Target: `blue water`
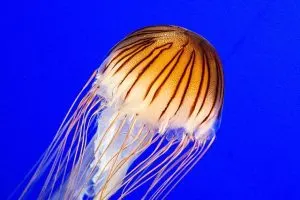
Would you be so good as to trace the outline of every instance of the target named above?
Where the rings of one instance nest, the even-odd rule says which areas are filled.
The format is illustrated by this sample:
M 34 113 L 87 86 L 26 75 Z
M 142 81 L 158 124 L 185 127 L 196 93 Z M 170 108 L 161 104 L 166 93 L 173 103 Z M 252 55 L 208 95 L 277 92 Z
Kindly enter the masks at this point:
M 160 1 L 100 1 L 70 1 L 32 1 L 6 2 L 1 7 L 1 52 L 0 83 L 1 87 L 0 110 L 0 157 L 1 161 L 0 180 L 0 199 L 5 199 L 33 165 L 49 144 L 70 105 L 90 75 L 101 63 L 112 46 L 130 32 L 145 25 L 168 24 L 183 26 L 204 36 L 216 47 L 224 64 L 225 82 L 225 104 L 221 126 L 214 144 L 207 154 L 175 189 L 170 195 L 168 199 L 239 199 L 300 199 L 300 71 L 300 2 L 296 0 L 274 1 L 249 0 L 217 1 L 176 0 Z

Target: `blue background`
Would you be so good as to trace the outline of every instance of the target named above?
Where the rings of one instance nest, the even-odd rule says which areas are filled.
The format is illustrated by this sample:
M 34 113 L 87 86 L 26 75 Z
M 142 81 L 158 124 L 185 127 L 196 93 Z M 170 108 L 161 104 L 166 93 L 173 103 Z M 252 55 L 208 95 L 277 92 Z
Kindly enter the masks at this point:
M 109 49 L 118 41 L 131 31 L 147 25 L 168 24 L 183 26 L 203 35 L 216 47 L 224 64 L 225 82 L 225 104 L 222 123 L 215 143 L 207 154 L 170 195 L 168 199 L 300 199 L 300 133 L 299 129 L 300 115 L 300 2 L 296 0 L 274 1 L 248 0 L 216 1 L 177 0 L 161 1 L 110 1 L 78 2 L 70 1 L 36 1 L 2 2 L 1 10 L 1 47 L 0 86 L 1 90 L 0 107 L 0 163 L 0 199 L 5 198 L 22 179 L 49 144 L 71 103 L 92 72 L 100 65 Z

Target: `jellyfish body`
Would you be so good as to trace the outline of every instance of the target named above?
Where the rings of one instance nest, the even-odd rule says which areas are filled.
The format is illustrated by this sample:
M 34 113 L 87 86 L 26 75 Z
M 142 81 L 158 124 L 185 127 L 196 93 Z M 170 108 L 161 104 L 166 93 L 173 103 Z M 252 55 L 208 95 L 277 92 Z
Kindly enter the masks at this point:
M 108 199 L 112 197 L 123 199 L 142 186 L 148 184 L 142 199 L 163 199 L 205 153 L 214 140 L 216 131 L 220 123 L 223 100 L 224 87 L 222 67 L 215 49 L 202 37 L 184 28 L 173 26 L 154 26 L 144 28 L 133 32 L 115 46 L 100 67 L 92 76 L 75 101 L 49 148 L 45 152 L 21 196 L 22 199 L 31 189 L 33 184 L 39 179 L 44 180 L 38 194 L 38 199 L 82 199 L 89 197 L 96 199 Z

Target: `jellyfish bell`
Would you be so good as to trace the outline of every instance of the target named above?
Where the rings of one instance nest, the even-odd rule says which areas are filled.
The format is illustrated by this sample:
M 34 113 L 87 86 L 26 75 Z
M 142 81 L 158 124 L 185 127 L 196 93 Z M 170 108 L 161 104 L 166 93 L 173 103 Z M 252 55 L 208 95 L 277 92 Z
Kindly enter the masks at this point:
M 214 140 L 216 131 L 220 123 L 223 101 L 223 94 L 224 88 L 222 67 L 216 51 L 208 41 L 195 33 L 183 28 L 175 26 L 154 26 L 140 29 L 132 33 L 115 45 L 100 67 L 92 76 L 74 103 L 51 144 L 41 159 L 27 185 L 22 193 L 21 198 L 26 197 L 37 179 L 43 179 L 42 189 L 38 193 L 38 199 L 83 199 L 87 196 L 96 199 L 108 199 L 112 197 L 123 199 L 142 186 L 148 184 L 142 199 L 160 199 L 165 197 L 206 152 Z
M 162 127 L 166 124 L 170 128 L 177 128 L 184 127 L 188 132 L 192 133 L 197 129 L 200 133 L 206 132 L 199 130 L 209 127 L 218 117 L 216 113 L 221 110 L 222 102 L 222 74 L 219 60 L 213 47 L 202 37 L 194 33 L 182 28 L 169 26 L 163 27 L 153 27 L 147 28 L 137 31 L 126 38 L 113 48 L 109 58 L 104 65 L 103 71 L 99 76 L 99 84 L 107 88 L 116 99 L 122 99 L 123 103 L 123 109 L 127 112 L 138 114 L 140 119 L 144 120 L 146 123 Z M 209 124 L 202 124 L 205 122 Z M 204 121 L 203 119 L 208 116 Z

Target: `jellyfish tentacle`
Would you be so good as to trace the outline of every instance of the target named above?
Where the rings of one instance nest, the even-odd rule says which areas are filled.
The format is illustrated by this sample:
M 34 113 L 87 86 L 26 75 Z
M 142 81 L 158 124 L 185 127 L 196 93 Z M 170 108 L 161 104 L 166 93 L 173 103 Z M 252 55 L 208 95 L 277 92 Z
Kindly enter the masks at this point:
M 107 185 L 112 181 L 113 177 L 113 171 L 115 170 L 115 166 L 117 162 L 121 152 L 122 152 L 125 145 L 131 133 L 136 122 L 136 117 L 134 116 L 131 123 L 130 122 L 130 127 L 128 132 L 126 134 L 124 141 L 123 141 L 121 146 L 119 150 L 117 151 L 113 157 L 108 163 L 113 162 L 109 170 L 108 175 L 105 182 L 100 194 L 100 199 L 102 199 L 102 195 L 107 196 L 110 194 L 105 194 L 106 188 L 110 186 Z M 114 187 L 117 187 L 117 185 L 115 184 L 111 185 Z M 120 130 L 121 132 L 121 129 Z
M 114 162 L 116 159 L 119 153 L 125 149 L 128 145 L 124 146 L 126 143 L 126 141 L 121 142 L 123 143 L 123 147 L 116 153 L 108 158 L 110 159 L 106 161 L 105 161 L 102 166 L 102 170 L 99 172 L 98 173 L 98 178 L 100 178 L 104 176 L 105 175 L 101 175 L 105 172 L 102 172 L 108 168 L 108 166 L 111 170 L 109 171 L 114 173 L 111 173 L 114 175 L 115 172 L 112 172 L 115 170 L 115 166 L 111 167 L 111 162 Z M 114 136 L 116 136 L 120 134 L 125 121 L 126 121 L 126 117 L 123 121 L 123 123 L 122 127 L 119 127 L 117 131 L 114 134 Z M 115 138 L 111 139 L 111 144 L 107 145 L 108 148 L 112 148 L 111 145 L 118 141 L 116 140 L 115 142 L 114 139 Z M 107 180 L 109 183 L 111 180 L 111 178 L 109 177 L 105 177 L 106 181 L 105 184 L 107 184 Z M 102 151 L 100 157 L 102 157 L 102 156 L 107 153 L 104 151 Z M 129 133 L 125 136 L 128 137 L 131 135 L 129 130 Z M 103 186 L 100 191 L 100 192 L 102 191 L 103 192 L 104 191 Z M 98 181 L 96 178 L 95 182 L 99 182 Z M 101 143 L 97 143 L 100 145 L 101 145 Z M 98 161 L 102 159 L 97 159 Z M 96 166 L 99 164 L 97 163 L 95 166 Z M 90 176 L 87 180 L 91 178 Z M 144 127 L 143 125 L 142 129 Z M 111 150 L 112 149 L 108 150 L 111 151 Z M 141 132 L 140 130 L 139 132 Z
M 141 141 L 140 144 L 138 144 L 136 148 L 131 151 L 128 156 L 121 160 L 112 172 L 112 175 L 114 175 L 118 170 L 120 168 L 127 162 L 125 161 L 128 161 L 132 156 L 137 155 L 141 152 L 143 151 L 142 145 L 143 141 L 147 136 L 147 135 L 149 132 L 148 130 L 145 135 L 144 133 L 144 136 Z M 140 138 L 134 138 L 134 139 L 131 143 L 127 144 L 126 145 L 123 149 L 122 147 L 122 151 L 125 151 L 126 149 L 127 148 L 139 139 Z M 138 135 L 136 136 L 141 136 L 142 133 L 145 127 L 146 126 L 142 126 L 138 132 Z M 119 184 L 123 182 L 124 181 L 120 181 Z
M 152 196 L 151 199 L 154 199 L 158 197 L 164 190 L 164 188 L 168 187 L 168 186 L 171 182 L 173 177 L 175 177 L 179 170 L 181 166 L 185 166 L 187 162 L 186 161 L 193 157 L 196 152 L 197 148 L 195 148 L 196 143 L 194 141 L 194 143 L 190 149 L 187 149 L 187 152 L 178 158 L 171 166 L 167 171 L 166 169 L 165 175 L 175 167 L 177 166 L 176 170 L 164 181 Z M 178 166 L 176 165 L 181 164 Z
M 127 195 L 135 190 L 139 187 L 155 177 L 158 179 L 154 180 L 155 181 L 159 179 L 159 174 L 161 174 L 165 168 L 164 167 L 168 165 L 171 159 L 172 160 L 180 151 L 180 147 L 182 144 L 182 142 L 180 146 L 179 144 L 176 149 L 162 161 L 157 165 L 155 166 L 144 175 L 140 178 L 136 180 L 135 181 L 124 195 L 124 196 Z M 157 159 L 167 154 L 168 150 L 170 150 L 171 146 L 173 146 L 177 144 L 178 143 L 173 141 L 173 140 L 168 143 L 166 150 L 163 151 L 157 155 L 156 154 L 154 158 L 152 161 L 149 166 Z M 154 185 L 151 185 L 150 188 L 151 190 Z M 136 184 L 139 182 L 140 182 L 138 185 Z M 160 169 L 157 171 L 155 170 Z
M 187 138 L 185 136 L 184 139 L 180 142 L 176 148 L 169 156 L 170 156 L 170 160 L 168 160 L 166 164 L 160 169 L 155 178 L 152 182 L 149 188 L 143 197 L 144 200 L 150 192 L 156 185 L 157 183 L 161 181 L 161 180 L 166 174 L 167 168 L 169 168 L 169 166 L 182 152 L 185 148 L 189 141 L 185 139 Z
M 135 176 L 136 175 L 140 173 L 140 176 L 144 173 L 141 171 L 145 170 L 144 164 L 151 159 L 154 154 L 156 153 L 163 141 L 164 140 L 160 140 L 159 144 L 157 145 L 155 150 L 152 152 L 150 156 L 141 162 L 133 169 L 127 173 L 124 179 L 125 180 L 121 186 L 122 187 L 124 186 L 122 194 L 123 193 L 125 192 L 127 187 Z M 157 135 L 156 137 L 150 140 L 149 139 L 149 143 L 145 145 L 145 149 L 159 140 L 159 137 L 162 137 Z M 143 151 L 141 151 L 137 153 L 141 153 Z
M 121 198 L 129 194 L 142 185 L 152 178 L 158 173 L 156 172 L 152 174 L 151 173 L 160 167 L 170 159 L 170 156 L 169 156 L 166 158 L 156 166 L 154 167 L 144 175 L 138 179 L 134 180 L 134 181 L 127 190 L 128 191 L 125 191 Z M 163 155 L 170 150 L 171 147 L 175 145 L 174 141 L 171 141 L 164 147 L 159 151 L 153 155 L 153 159 L 152 157 L 148 162 L 145 163 L 143 167 L 145 168 L 151 165 L 155 161 Z M 164 137 L 162 137 L 161 140 L 164 140 Z M 150 177 L 147 177 L 148 176 Z M 146 180 L 143 180 L 144 179 Z
M 174 166 L 177 166 L 176 170 L 168 178 L 160 187 L 157 191 L 153 196 L 153 199 L 160 195 L 168 186 L 176 177 L 180 172 L 182 168 L 186 168 L 191 160 L 196 156 L 199 149 L 198 148 L 197 142 L 193 142 L 193 145 L 187 150 L 186 154 L 183 155 L 177 160 L 181 162 L 174 163 Z M 179 165 L 179 166 L 176 165 L 180 164 Z
M 120 163 L 116 166 L 114 172 L 113 170 L 113 175 L 115 175 L 119 170 L 120 169 L 128 162 L 131 162 L 129 161 L 134 158 L 131 157 L 139 155 L 142 152 L 148 147 L 148 145 L 147 143 L 144 147 L 143 145 L 144 139 L 146 139 L 148 133 L 149 135 L 149 131 L 148 131 L 143 135 L 145 135 L 135 149 L 133 149 L 129 155 L 120 161 Z M 125 175 L 123 179 L 121 179 L 115 184 L 116 186 L 116 188 L 112 188 L 106 192 L 107 194 L 102 198 L 106 199 L 108 195 L 113 191 L 111 190 L 116 190 L 122 187 L 125 179 L 127 175 Z M 143 126 L 140 131 L 141 134 L 144 126 Z
M 65 162 L 61 165 L 65 166 L 63 170 L 62 181 L 60 182 L 64 183 L 66 177 L 67 169 L 67 165 L 64 163 L 68 163 L 70 158 L 73 153 L 74 155 L 74 150 L 71 154 L 71 148 L 70 148 L 68 153 L 66 157 L 63 162 Z M 104 105 L 101 105 L 97 110 L 92 113 L 87 126 L 88 128 L 86 129 L 90 128 L 92 120 L 93 121 L 94 121 L 96 116 L 100 114 L 98 113 L 105 107 L 105 103 Z M 100 103 L 100 102 L 104 100 L 102 98 L 98 98 L 100 99 L 96 102 L 94 104 L 91 109 L 93 108 Z M 86 149 L 82 148 L 82 156 L 81 156 L 82 158 L 85 154 L 84 155 L 85 150 Z M 60 194 L 62 191 L 62 186 L 64 185 L 61 185 L 59 191 Z M 85 139 L 85 144 L 87 140 L 88 139 Z M 71 145 L 72 147 L 73 142 L 73 140 Z M 84 136 L 87 137 L 87 134 Z M 89 130 L 84 131 L 86 132 Z M 85 146 L 87 145 L 86 143 Z M 78 170 L 80 170 L 79 168 Z
M 53 158 L 56 155 L 52 153 L 59 142 L 60 138 L 63 136 L 65 127 L 69 125 L 72 118 L 72 116 L 70 117 L 74 108 L 78 102 L 80 98 L 84 93 L 84 92 L 90 85 L 96 76 L 99 70 L 95 70 L 87 82 L 81 90 L 73 102 L 62 122 L 50 145 L 49 146 L 40 158 L 38 162 L 36 164 L 21 183 L 20 182 L 20 186 L 25 182 L 26 178 L 27 177 L 33 172 L 34 168 L 36 168 L 34 173 L 31 177 L 29 181 L 26 185 L 18 199 L 23 199 L 25 195 L 32 186 L 35 181 L 39 178 L 47 166 L 49 166 L 50 162 Z M 18 190 L 19 186 L 16 188 L 16 192 Z
M 77 197 L 74 199 L 77 199 L 82 193 L 89 180 L 91 180 L 102 158 L 102 157 L 104 154 L 106 152 L 113 141 L 117 136 L 118 135 L 114 134 L 111 141 L 110 142 L 105 148 L 103 151 L 104 153 L 99 156 L 101 157 L 97 158 L 97 159 L 93 167 L 90 166 L 93 165 L 94 160 L 92 159 L 88 160 L 86 166 L 87 166 L 82 173 L 81 178 L 80 176 L 78 183 L 76 184 L 80 186 L 78 187 L 80 188 L 76 189 L 75 188 L 67 193 L 66 196 L 69 196 L 70 199 L 73 196 Z M 115 122 L 119 120 L 121 114 L 117 113 L 108 120 L 110 121 L 109 123 L 105 130 L 100 136 L 101 137 L 97 145 L 92 151 L 94 152 L 98 152 L 104 142 L 105 137 L 107 137 L 107 135 L 111 130 L 112 129 Z M 124 120 L 125 119 L 121 120 L 124 121 Z
M 65 177 L 65 172 L 68 166 L 68 165 L 70 158 L 71 150 L 72 150 L 75 143 L 76 142 L 77 144 L 75 148 L 73 156 L 74 156 L 73 159 L 71 170 L 71 171 L 73 170 L 75 165 L 75 161 L 77 160 L 77 155 L 80 148 L 80 152 L 85 148 L 83 146 L 79 147 L 80 144 L 83 144 L 83 142 L 81 142 L 82 138 L 84 138 L 87 133 L 86 131 L 84 132 L 82 132 L 82 128 L 85 122 L 84 123 L 84 119 L 87 117 L 85 115 L 89 114 L 91 107 L 88 111 L 82 114 L 83 115 L 79 120 L 76 126 L 76 128 L 74 132 L 75 133 L 72 139 L 72 141 L 68 152 L 66 157 L 67 157 L 66 165 L 64 167 L 64 172 L 63 181 Z M 60 164 L 57 171 L 58 174 L 60 168 Z M 79 153 L 79 158 L 80 156 L 80 154 Z M 93 109 L 93 104 L 92 107 Z
M 93 101 L 95 102 L 90 103 L 90 107 L 88 111 L 84 114 L 82 120 L 81 118 L 80 126 L 76 127 L 76 131 L 74 132 L 79 132 L 79 136 L 77 139 L 77 143 L 74 154 L 73 159 L 71 170 L 71 173 L 76 174 L 78 174 L 74 177 L 79 177 L 79 173 L 81 166 L 84 154 L 82 153 L 85 151 L 87 144 L 87 139 L 88 133 L 91 123 L 92 118 L 94 119 L 93 115 L 94 117 L 99 112 L 98 110 L 103 108 L 106 105 L 100 105 L 99 109 L 98 107 L 92 114 L 91 111 L 96 107 L 97 107 L 102 100 L 102 98 L 98 98 L 100 99 Z M 64 170 L 63 181 L 64 183 L 67 166 L 65 166 Z M 67 156 L 67 160 L 69 160 L 71 151 L 69 151 Z M 87 127 L 86 125 L 86 121 L 89 117 L 89 121 Z M 69 181 L 69 185 L 73 185 L 70 183 L 70 179 Z M 61 187 L 60 190 L 61 192 Z
M 110 173 L 108 177 L 106 179 L 105 185 L 106 187 L 101 188 L 101 191 L 97 194 L 95 196 L 100 199 L 106 199 L 110 196 L 112 192 L 118 190 L 121 186 L 123 182 L 125 179 L 127 170 L 130 165 L 130 164 L 136 157 L 138 155 L 146 149 L 148 145 L 143 146 L 146 140 L 151 141 L 152 138 L 148 136 L 149 132 L 150 131 L 144 132 L 141 131 L 143 130 L 145 125 L 142 125 L 139 130 L 137 128 L 138 135 L 142 133 L 144 133 L 144 137 L 141 138 L 139 142 L 133 150 L 125 153 L 125 149 L 127 148 L 130 143 L 126 144 L 127 141 L 131 134 L 131 132 L 134 133 L 133 128 L 134 124 L 132 121 L 130 126 L 129 131 L 126 131 L 126 137 L 124 141 L 123 140 L 122 145 L 119 150 L 112 158 L 108 163 L 108 164 L 113 161 L 115 166 L 110 167 Z M 127 155 L 127 156 L 118 161 L 118 155 L 121 153 Z M 110 188 L 108 189 L 106 188 L 108 183 L 110 186 L 111 184 Z
M 149 156 L 141 162 L 133 169 L 127 174 L 125 178 L 126 178 L 122 186 L 124 186 L 121 197 L 124 196 L 125 192 L 130 189 L 132 185 L 129 184 L 133 184 L 140 179 L 143 175 L 146 169 L 151 165 L 152 161 L 153 161 L 157 160 L 153 157 L 156 156 L 157 152 L 161 151 L 161 152 L 165 150 L 165 148 L 159 149 L 164 141 L 160 138 L 162 138 L 160 135 L 149 144 L 149 146 L 153 144 L 158 141 L 158 143 L 155 149 L 151 154 L 150 156 Z M 135 180 L 134 178 L 138 175 L 139 175 Z M 129 189 L 126 188 L 129 186 Z
M 79 104 L 78 102 L 81 96 L 84 94 L 88 87 L 90 87 L 92 81 L 95 77 L 97 73 L 98 70 L 96 70 L 77 96 L 73 103 L 72 104 L 67 114 L 59 128 L 53 140 L 43 155 L 39 160 L 39 161 L 36 166 L 36 169 L 34 173 L 31 177 L 29 181 L 19 197 L 19 199 L 23 199 L 25 195 L 28 191 L 33 185 L 36 180 L 40 178 L 42 174 L 51 164 L 53 160 L 57 160 L 57 156 L 60 160 L 59 152 L 57 148 L 57 147 L 61 146 L 64 142 L 63 142 L 66 135 L 69 135 L 66 131 L 67 127 L 69 127 L 71 123 L 72 125 L 72 120 L 74 120 L 76 111 L 74 111 L 74 107 Z M 91 89 L 89 89 L 87 93 L 88 95 Z
M 187 167 L 189 168 L 184 172 L 184 173 L 172 186 L 166 193 L 163 197 L 162 199 L 165 199 L 168 195 L 176 186 L 186 175 L 198 162 L 204 155 L 211 146 L 213 143 L 215 139 L 215 135 L 213 135 L 210 141 L 209 140 L 209 144 L 204 148 L 201 148 L 201 150 L 199 152 L 194 158 L 195 159 L 193 163 L 189 166 L 189 164 L 184 167 L 182 167 L 181 172 Z
M 58 148 L 55 154 L 56 154 L 54 161 L 41 191 L 39 195 L 39 199 L 43 199 L 46 194 L 48 194 L 49 193 L 45 191 L 50 189 L 47 188 L 47 187 L 51 181 L 53 182 L 52 187 L 50 190 L 50 196 L 55 183 L 57 174 L 58 173 L 60 169 L 60 165 L 62 158 L 64 154 L 66 143 L 69 138 L 71 132 L 75 125 L 76 125 L 75 135 L 72 139 L 73 141 L 73 139 L 78 137 L 78 127 L 83 115 L 87 110 L 89 103 L 91 94 L 89 92 L 88 95 L 79 103 L 79 107 L 75 110 L 75 119 L 74 117 L 66 130 L 66 133 L 61 142 L 58 146 Z M 72 146 L 69 148 L 72 149 Z M 52 180 L 53 178 L 54 176 L 54 180 Z
M 84 151 L 85 159 L 86 159 L 85 163 L 85 167 L 81 172 L 81 176 L 79 176 L 78 181 L 79 188 L 77 189 L 74 188 L 74 190 L 68 192 L 65 196 L 75 196 L 75 199 L 78 199 L 79 196 L 82 195 L 83 190 L 86 186 L 87 184 L 87 180 L 90 180 L 92 177 L 94 172 L 95 172 L 97 165 L 93 166 L 95 167 L 90 168 L 90 166 L 93 161 L 93 159 L 88 160 L 87 158 L 93 157 L 92 156 L 93 153 L 94 155 L 94 149 L 91 147 L 94 142 L 95 142 L 95 137 L 89 144 L 89 148 Z M 96 150 L 97 152 L 101 145 L 105 137 L 112 127 L 115 121 L 119 118 L 119 114 L 118 114 L 111 117 L 110 122 L 103 133 L 100 137 L 101 137 L 98 144 L 96 148 Z M 101 157 L 97 162 L 96 164 L 98 164 L 98 162 L 100 162 Z
M 52 166 L 48 175 L 41 191 L 39 195 L 39 199 L 44 199 L 45 195 L 49 194 L 49 199 L 51 196 L 51 194 L 54 187 L 56 183 L 57 176 L 60 172 L 62 159 L 64 155 L 68 154 L 68 150 L 65 154 L 65 148 L 67 142 L 70 138 L 69 137 L 71 132 L 74 128 L 76 126 L 75 130 L 74 131 L 74 136 L 70 139 L 73 141 L 78 140 L 78 136 L 80 140 L 80 138 L 82 134 L 79 128 L 82 120 L 92 102 L 95 98 L 95 92 L 93 92 L 94 88 L 94 86 L 83 99 L 79 104 L 77 109 L 74 112 L 74 117 L 69 125 L 66 129 L 65 135 L 62 140 L 58 147 L 55 158 L 53 162 Z M 71 142 L 72 144 L 69 148 L 69 150 L 73 149 L 74 143 L 75 142 Z M 79 149 L 78 148 L 79 143 L 80 145 L 80 141 L 78 141 L 75 149 Z M 76 155 L 77 150 L 76 150 L 75 155 L 73 162 L 76 160 Z M 52 185 L 49 190 L 48 185 Z M 69 165 L 67 161 L 66 166 Z

